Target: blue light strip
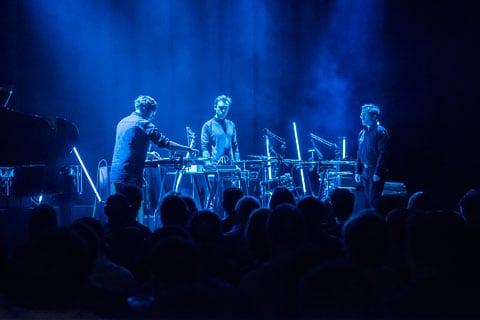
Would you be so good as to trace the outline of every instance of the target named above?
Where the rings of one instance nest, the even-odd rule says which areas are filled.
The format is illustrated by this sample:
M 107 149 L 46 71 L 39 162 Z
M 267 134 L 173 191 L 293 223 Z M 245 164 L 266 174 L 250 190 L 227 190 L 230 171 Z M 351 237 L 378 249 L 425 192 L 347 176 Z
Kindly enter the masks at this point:
M 267 164 L 268 168 L 268 179 L 271 180 L 272 178 L 272 174 L 271 163 L 269 159 L 270 159 L 270 153 L 269 138 L 270 137 L 266 136 L 266 151 L 268 162 Z
M 83 162 L 76 148 L 77 147 L 73 147 L 73 150 L 84 172 L 94 192 L 96 196 L 98 201 L 100 202 L 102 201 L 100 196 L 94 185 L 94 184 Z
M 299 145 L 298 135 L 297 132 L 296 124 L 297 123 L 293 122 L 293 126 L 295 138 L 296 146 L 297 150 L 298 160 L 301 160 L 301 155 Z M 306 194 L 306 186 L 304 176 L 303 168 L 300 169 L 302 184 L 304 194 Z

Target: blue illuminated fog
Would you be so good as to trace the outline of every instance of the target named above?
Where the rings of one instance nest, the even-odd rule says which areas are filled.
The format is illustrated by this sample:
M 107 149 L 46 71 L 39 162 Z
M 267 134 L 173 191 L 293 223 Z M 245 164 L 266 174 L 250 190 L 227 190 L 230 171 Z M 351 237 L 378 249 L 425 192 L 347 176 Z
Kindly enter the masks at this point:
M 374 102 L 382 108 L 381 123 L 390 131 L 393 147 L 390 180 L 406 182 L 414 188 L 431 188 L 441 193 L 455 180 L 455 196 L 474 184 L 479 173 L 472 175 L 473 160 L 466 160 L 455 174 L 448 168 L 459 167 L 458 141 L 474 142 L 466 133 L 474 120 L 462 119 L 461 111 L 452 117 L 449 110 L 469 110 L 476 95 L 471 77 L 479 67 L 476 56 L 478 50 L 470 40 L 478 27 L 469 9 L 445 0 L 433 8 L 412 1 L 290 0 L 157 0 L 71 0 L 61 1 L 39 0 L 4 1 L 0 15 L 3 26 L 0 72 L 0 83 L 13 83 L 16 91 L 9 106 L 18 111 L 46 116 L 60 116 L 76 124 L 80 133 L 78 149 L 93 174 L 100 159 L 111 161 L 116 123 L 133 110 L 133 99 L 142 94 L 154 96 L 160 107 L 155 122 L 169 138 L 186 144 L 186 125 L 199 134 L 202 123 L 213 115 L 213 99 L 220 94 L 231 95 L 233 102 L 229 116 L 237 125 L 242 157 L 263 153 L 262 128 L 268 128 L 287 140 L 286 157 L 296 158 L 292 121 L 297 123 L 302 156 L 306 158 L 311 145 L 307 135 L 311 132 L 337 144 L 339 136 L 347 136 L 347 155 L 355 156 L 357 134 L 361 126 L 359 115 L 361 104 Z M 332 149 L 320 145 L 326 157 L 332 157 Z M 455 135 L 439 140 L 445 131 L 453 131 Z M 465 120 L 462 130 L 453 125 Z M 442 21 L 458 21 L 445 26 Z M 463 180 L 456 180 L 463 169 Z

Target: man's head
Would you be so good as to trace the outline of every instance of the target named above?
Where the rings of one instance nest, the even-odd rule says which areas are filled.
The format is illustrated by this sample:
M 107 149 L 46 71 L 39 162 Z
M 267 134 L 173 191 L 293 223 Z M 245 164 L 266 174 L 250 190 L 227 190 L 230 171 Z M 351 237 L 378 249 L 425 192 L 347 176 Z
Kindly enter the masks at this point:
M 340 224 L 344 222 L 351 216 L 354 209 L 355 197 L 354 193 L 348 189 L 336 188 L 329 192 L 329 201 L 331 205 L 334 216 L 338 223 Z
M 148 96 L 144 96 L 142 95 L 137 98 L 134 103 L 135 107 L 135 113 L 148 120 L 153 120 L 156 114 L 157 110 L 157 103 L 152 97 Z
M 227 216 L 233 216 L 235 212 L 235 207 L 238 201 L 244 196 L 244 192 L 240 188 L 236 187 L 229 187 L 224 189 L 223 193 L 223 197 L 222 206 L 224 208 L 226 217 Z
M 380 110 L 378 106 L 371 104 L 366 104 L 362 106 L 362 110 L 360 116 L 362 123 L 363 126 L 370 127 L 378 121 L 378 118 L 380 114 Z
M 221 120 L 225 119 L 228 113 L 232 100 L 231 98 L 225 95 L 222 95 L 217 97 L 214 101 L 214 109 L 216 113 L 215 117 Z

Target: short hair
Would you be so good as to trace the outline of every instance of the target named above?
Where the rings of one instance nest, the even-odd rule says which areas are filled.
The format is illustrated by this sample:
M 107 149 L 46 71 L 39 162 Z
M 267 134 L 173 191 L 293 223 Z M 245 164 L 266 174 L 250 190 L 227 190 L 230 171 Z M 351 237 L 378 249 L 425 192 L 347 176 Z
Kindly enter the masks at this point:
M 157 103 L 154 98 L 150 97 L 151 96 L 140 95 L 134 100 L 135 111 L 143 113 L 146 112 L 157 109 Z
M 380 109 L 377 105 L 371 104 L 364 104 L 362 107 L 362 112 L 366 112 L 370 114 L 375 115 L 378 117 L 380 114 Z
M 274 190 L 271 195 L 269 204 L 269 208 L 273 210 L 274 208 L 283 203 L 288 203 L 294 205 L 296 205 L 296 201 L 294 196 L 292 192 L 287 188 L 282 186 L 277 186 Z
M 220 101 L 229 106 L 232 102 L 232 100 L 229 96 L 223 95 L 221 95 L 215 98 L 213 106 L 216 107 L 218 103 Z
M 132 206 L 134 210 L 138 211 L 140 208 L 142 203 L 143 197 L 143 193 L 139 186 L 133 185 L 126 185 L 120 193 L 127 197 L 127 198 L 129 202 L 130 206 Z
M 332 208 L 334 216 L 342 221 L 347 220 L 351 216 L 354 209 L 355 197 L 354 193 L 348 189 L 344 188 L 335 188 L 329 192 L 329 198 Z
M 244 195 L 244 193 L 242 189 L 237 187 L 228 187 L 224 189 L 223 193 L 223 197 L 222 206 L 224 209 L 226 214 L 228 215 L 232 215 L 234 211 L 235 207 L 237 203 Z
M 121 220 L 124 221 L 129 214 L 131 207 L 127 197 L 121 193 L 115 193 L 108 196 L 104 209 L 105 215 L 110 219 L 117 221 Z
M 187 204 L 178 194 L 170 193 L 163 197 L 160 206 L 160 219 L 163 225 L 167 225 L 172 224 L 177 225 L 186 226 L 188 221 L 190 217 L 190 212 L 188 208 Z
M 238 223 L 245 225 L 248 221 L 248 219 L 252 211 L 256 209 L 261 207 L 261 205 L 259 201 L 256 197 L 248 195 L 246 195 L 237 201 L 235 208 L 236 216 L 237 214 Z

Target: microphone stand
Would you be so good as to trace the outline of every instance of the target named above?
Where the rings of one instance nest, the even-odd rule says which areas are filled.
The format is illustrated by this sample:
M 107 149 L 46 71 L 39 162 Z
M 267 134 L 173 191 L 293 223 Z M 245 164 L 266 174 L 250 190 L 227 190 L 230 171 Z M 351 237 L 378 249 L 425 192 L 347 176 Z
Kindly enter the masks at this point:
M 338 149 L 338 146 L 334 143 L 328 141 L 312 133 L 310 133 L 310 137 L 314 140 L 322 143 L 330 147 L 332 147 Z
M 326 145 L 329 147 L 334 148 L 335 150 L 335 157 L 338 158 L 341 154 L 340 155 L 340 150 L 338 145 L 322 138 L 312 133 L 309 134 L 309 135 L 312 141 L 317 141 Z M 314 145 L 315 149 L 317 149 L 316 147 L 315 147 Z M 316 151 L 319 152 L 318 150 Z
M 330 180 L 328 176 L 326 176 L 328 170 L 324 170 L 322 176 L 320 180 L 320 185 L 318 193 L 318 195 L 319 199 L 322 193 L 326 196 L 327 196 L 330 189 Z M 336 159 L 338 159 L 341 153 L 339 148 L 336 144 L 322 138 L 312 133 L 309 134 L 309 135 L 312 141 L 316 141 L 324 144 L 330 147 L 335 149 L 335 155 Z M 340 168 L 338 163 L 335 169 L 338 172 Z M 320 170 L 316 173 L 320 176 Z M 340 184 L 339 180 L 336 184 Z M 325 183 L 325 178 L 326 180 L 326 186 Z

